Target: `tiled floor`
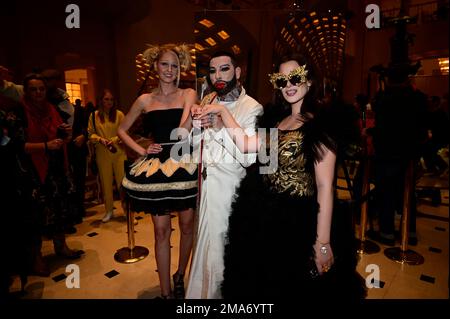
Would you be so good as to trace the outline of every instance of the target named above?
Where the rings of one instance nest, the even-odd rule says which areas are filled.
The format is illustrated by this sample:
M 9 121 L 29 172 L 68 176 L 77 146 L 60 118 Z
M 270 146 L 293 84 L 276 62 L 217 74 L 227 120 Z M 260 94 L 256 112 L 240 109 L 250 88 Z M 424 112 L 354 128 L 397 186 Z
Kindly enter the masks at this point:
M 424 263 L 420 265 L 410 265 L 406 263 L 398 263 L 388 258 L 384 253 L 388 246 L 372 241 L 380 247 L 380 252 L 372 254 L 361 254 L 357 268 L 358 272 L 365 278 L 375 272 L 372 267 L 377 266 L 379 270 L 380 280 L 380 288 L 369 288 L 367 299 L 449 299 L 449 205 L 448 176 L 442 178 L 426 177 L 419 181 L 419 185 L 446 185 L 447 189 L 441 189 L 441 205 L 433 206 L 430 198 L 423 197 L 418 200 L 418 212 L 417 223 L 418 245 L 407 247 L 411 250 L 424 258 Z M 342 198 L 349 198 L 348 192 L 340 190 L 338 195 Z M 344 179 L 339 179 L 337 184 L 345 188 L 346 184 Z M 400 229 L 401 217 L 397 215 L 396 221 L 397 229 Z M 395 247 L 400 248 L 400 241 L 397 241 Z M 359 238 L 359 226 L 356 231 Z
M 66 280 L 55 281 L 54 277 L 63 274 L 69 275 L 65 268 L 71 261 L 60 260 L 54 255 L 52 241 L 44 241 L 43 252 L 52 268 L 52 275 L 48 278 L 29 276 L 29 282 L 26 289 L 28 294 L 23 298 L 81 298 L 85 299 L 110 298 L 132 299 L 139 298 L 153 298 L 159 295 L 158 276 L 154 256 L 152 223 L 149 215 L 137 214 L 140 222 L 135 227 L 135 245 L 147 247 L 150 251 L 149 256 L 138 262 L 130 264 L 117 263 L 114 259 L 114 255 L 117 249 L 128 246 L 128 238 L 126 220 L 120 202 L 116 201 L 115 217 L 109 223 L 102 223 L 101 219 L 104 213 L 102 204 L 95 206 L 87 210 L 88 215 L 81 224 L 77 226 L 77 234 L 67 235 L 67 241 L 69 246 L 74 249 L 82 249 L 85 253 L 81 259 L 72 262 L 80 267 L 80 289 L 74 288 L 70 289 L 66 287 Z M 174 231 L 172 237 L 174 253 L 179 250 L 176 241 L 179 237 L 178 227 Z M 172 265 L 175 272 L 177 259 L 174 254 Z M 116 271 L 116 275 L 108 277 L 107 274 Z M 175 226 L 177 218 L 172 218 Z M 15 284 L 19 285 L 16 279 Z
M 409 248 L 423 257 L 425 262 L 421 265 L 411 265 L 398 263 L 386 257 L 383 251 L 388 247 L 380 244 L 381 251 L 372 255 L 366 254 L 361 256 L 357 269 L 361 275 L 366 276 L 372 271 L 366 270 L 366 267 L 371 264 L 378 265 L 380 272 L 380 279 L 382 288 L 373 288 L 368 290 L 368 299 L 440 299 L 442 298 L 447 299 L 449 296 L 448 240 L 449 242 L 448 229 L 448 222 L 445 222 L 422 217 L 418 217 L 417 222 L 419 242 L 417 246 L 410 246 Z M 445 210 L 446 209 L 448 213 L 448 207 L 442 206 Z M 401 247 L 398 241 L 396 247 Z M 436 227 L 444 229 L 438 231 Z M 421 210 L 427 207 L 420 206 Z
M 120 203 L 116 202 L 116 216 L 110 223 L 102 223 L 103 209 L 101 204 L 88 209 L 88 214 L 83 223 L 77 226 L 78 232 L 67 237 L 70 247 L 83 250 L 85 254 L 81 259 L 74 262 L 80 269 L 80 288 L 67 288 L 65 276 L 70 276 L 71 271 L 66 272 L 67 261 L 61 260 L 54 255 L 51 241 L 44 241 L 43 252 L 51 266 L 52 274 L 49 278 L 31 276 L 26 287 L 27 294 L 22 298 L 29 299 L 96 299 L 103 298 L 142 299 L 153 298 L 159 295 L 158 276 L 154 256 L 153 226 L 149 215 L 138 214 L 141 218 L 135 229 L 135 244 L 150 249 L 150 255 L 137 263 L 125 264 L 116 262 L 113 256 L 117 249 L 127 246 L 128 242 L 126 222 Z M 417 218 L 419 245 L 411 248 L 424 257 L 425 263 L 415 266 L 397 263 L 387 258 L 382 251 L 387 247 L 381 246 L 381 252 L 369 255 L 361 255 L 357 270 L 365 277 L 370 274 L 366 270 L 366 265 L 375 265 L 379 266 L 381 287 L 369 289 L 368 299 L 431 299 L 449 299 L 449 257 L 448 190 L 442 191 L 443 204 L 438 207 L 434 207 L 422 202 L 418 205 L 419 211 L 427 214 Z M 179 233 L 176 215 L 172 220 L 173 227 L 172 240 L 172 273 L 176 271 Z M 16 278 L 12 287 L 12 291 L 19 291 L 20 281 Z M 105 276 L 112 271 L 113 276 Z

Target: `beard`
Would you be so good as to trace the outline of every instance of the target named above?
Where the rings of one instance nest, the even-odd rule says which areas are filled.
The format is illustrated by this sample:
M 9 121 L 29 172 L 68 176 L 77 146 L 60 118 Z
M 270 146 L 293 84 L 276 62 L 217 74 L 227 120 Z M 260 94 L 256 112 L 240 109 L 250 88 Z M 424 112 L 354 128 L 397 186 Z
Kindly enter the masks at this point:
M 227 94 L 233 90 L 237 85 L 237 79 L 235 74 L 232 79 L 229 81 L 216 81 L 213 85 L 209 77 L 207 77 L 208 82 L 211 87 L 212 87 L 214 91 L 216 91 L 219 96 L 223 96 Z

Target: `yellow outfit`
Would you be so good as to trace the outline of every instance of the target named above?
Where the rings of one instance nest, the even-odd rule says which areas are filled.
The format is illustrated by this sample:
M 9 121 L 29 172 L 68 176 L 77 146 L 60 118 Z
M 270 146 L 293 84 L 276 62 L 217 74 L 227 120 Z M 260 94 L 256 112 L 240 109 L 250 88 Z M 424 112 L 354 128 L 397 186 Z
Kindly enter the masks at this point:
M 88 127 L 89 141 L 94 144 L 99 174 L 101 182 L 106 212 L 109 212 L 113 210 L 113 175 L 114 175 L 117 188 L 120 190 L 121 185 L 124 174 L 124 162 L 126 159 L 126 154 L 123 146 L 118 143 L 120 139 L 117 135 L 118 128 L 124 116 L 124 115 L 121 111 L 117 110 L 115 122 L 110 122 L 107 115 L 105 113 L 105 122 L 102 124 L 97 110 L 95 113 L 95 130 L 93 125 L 92 114 L 89 118 Z M 105 138 L 112 141 L 117 149 L 116 153 L 110 152 L 103 144 L 99 143 L 100 138 Z

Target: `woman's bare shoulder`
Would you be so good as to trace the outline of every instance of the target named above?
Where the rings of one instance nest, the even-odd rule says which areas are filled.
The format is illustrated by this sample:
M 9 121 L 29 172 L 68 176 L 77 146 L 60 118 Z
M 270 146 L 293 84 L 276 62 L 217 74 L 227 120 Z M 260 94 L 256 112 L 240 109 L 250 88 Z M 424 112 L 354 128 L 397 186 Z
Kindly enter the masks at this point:
M 197 100 L 198 99 L 196 91 L 191 88 L 186 88 L 181 90 L 183 90 L 183 97 L 186 99 L 192 100 L 193 99 Z
M 137 101 L 142 102 L 146 104 L 150 102 L 154 97 L 154 93 L 152 92 L 148 93 L 145 93 L 140 95 L 137 99 Z

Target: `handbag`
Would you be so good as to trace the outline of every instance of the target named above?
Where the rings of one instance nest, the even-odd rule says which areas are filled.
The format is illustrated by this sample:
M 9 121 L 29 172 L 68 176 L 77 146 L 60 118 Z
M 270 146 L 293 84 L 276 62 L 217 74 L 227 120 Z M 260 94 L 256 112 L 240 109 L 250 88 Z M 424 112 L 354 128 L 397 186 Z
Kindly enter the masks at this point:
M 95 145 L 92 145 L 91 143 L 91 148 L 90 165 L 89 165 L 92 175 L 97 175 L 98 173 L 98 166 L 96 160 L 96 156 Z M 95 133 L 98 133 L 96 132 L 95 117 L 95 112 L 96 111 L 92 112 L 92 120 Z

